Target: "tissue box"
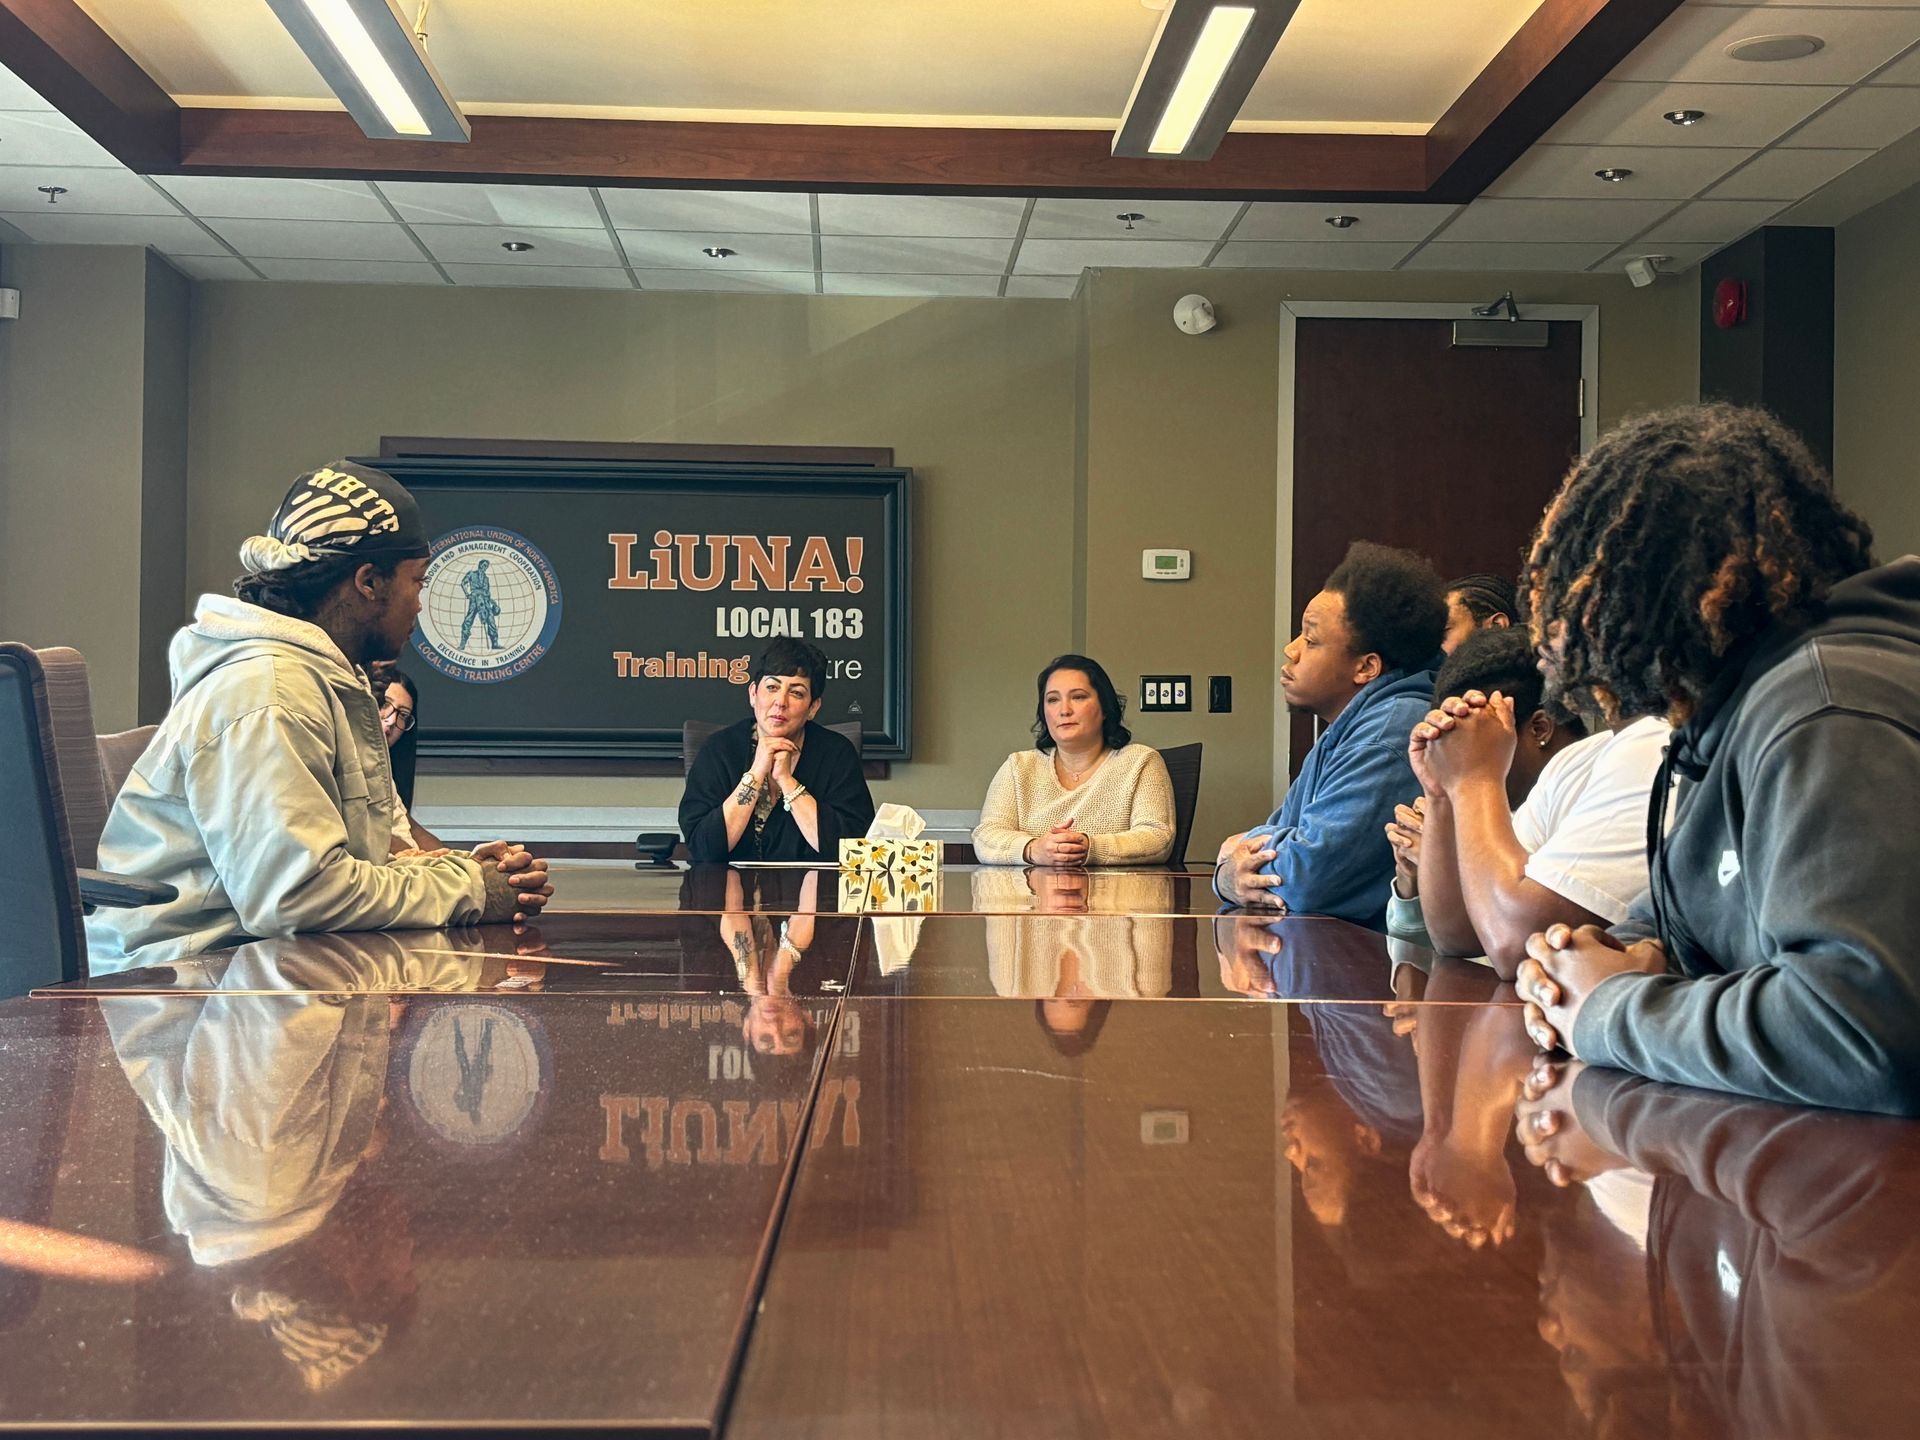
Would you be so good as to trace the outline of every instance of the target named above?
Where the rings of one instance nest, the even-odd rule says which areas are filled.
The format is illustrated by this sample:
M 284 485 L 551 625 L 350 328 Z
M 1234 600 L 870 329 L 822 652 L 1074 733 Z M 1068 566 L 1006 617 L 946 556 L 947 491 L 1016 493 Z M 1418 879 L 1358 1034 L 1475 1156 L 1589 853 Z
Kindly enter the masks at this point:
M 941 870 L 912 866 L 901 872 L 880 870 L 840 872 L 840 910 L 844 913 L 924 914 L 938 910 L 941 886 Z
M 887 872 L 897 876 L 916 871 L 930 871 L 938 868 L 942 854 L 941 841 L 934 840 L 874 839 L 862 837 L 841 839 L 839 843 L 839 862 L 842 870 L 858 873 Z

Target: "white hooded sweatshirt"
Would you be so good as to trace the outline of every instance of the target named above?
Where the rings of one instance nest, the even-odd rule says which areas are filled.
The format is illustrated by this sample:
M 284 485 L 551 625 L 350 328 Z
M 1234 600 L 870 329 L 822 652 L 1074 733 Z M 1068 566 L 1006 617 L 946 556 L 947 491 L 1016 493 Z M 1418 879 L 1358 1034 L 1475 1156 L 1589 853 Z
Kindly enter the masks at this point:
M 99 910 L 86 920 L 93 973 L 161 963 L 250 937 L 279 937 L 308 932 L 438 927 L 477 920 L 485 905 L 481 864 L 467 855 L 390 859 L 398 804 L 375 700 L 365 680 L 319 627 L 235 599 L 206 594 L 170 647 L 173 706 L 114 803 L 100 842 L 100 868 L 176 886 L 177 900 L 147 907 Z

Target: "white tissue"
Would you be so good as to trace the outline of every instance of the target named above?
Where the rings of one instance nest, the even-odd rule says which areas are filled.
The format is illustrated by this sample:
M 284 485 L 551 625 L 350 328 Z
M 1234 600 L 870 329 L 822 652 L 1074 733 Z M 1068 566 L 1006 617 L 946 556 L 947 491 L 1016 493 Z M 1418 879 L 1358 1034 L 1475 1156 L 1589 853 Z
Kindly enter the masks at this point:
M 910 841 L 915 839 L 927 828 L 924 819 L 911 807 L 889 803 L 885 803 L 878 806 L 865 838 L 872 840 L 893 840 Z

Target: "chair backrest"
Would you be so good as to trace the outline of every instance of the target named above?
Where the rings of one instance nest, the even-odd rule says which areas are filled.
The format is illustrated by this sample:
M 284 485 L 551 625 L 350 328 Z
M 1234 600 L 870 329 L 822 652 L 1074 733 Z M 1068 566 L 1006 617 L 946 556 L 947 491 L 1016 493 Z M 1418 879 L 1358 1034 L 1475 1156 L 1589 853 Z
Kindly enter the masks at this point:
M 1175 812 L 1175 837 L 1170 863 L 1177 865 L 1184 864 L 1195 817 L 1200 779 L 1203 745 L 1197 742 L 1160 750 L 1169 773 L 1173 791 Z
M 134 766 L 149 746 L 158 730 L 157 725 L 146 725 L 122 732 L 97 736 L 97 743 L 109 812 Z
M 698 754 L 714 733 L 726 727 L 713 722 L 690 720 L 683 723 L 683 774 L 690 774 Z M 863 753 L 863 727 L 860 721 L 834 723 L 825 727 L 851 742 L 858 756 Z
M 111 794 L 106 787 L 94 725 L 86 663 L 79 651 L 65 647 L 51 647 L 35 652 L 43 673 L 60 781 L 75 862 L 82 868 L 98 868 L 98 842 L 111 804 Z
M 6 867 L 0 873 L 0 903 L 7 915 L 6 935 L 0 942 L 0 997 L 23 994 L 35 985 L 75 980 L 84 973 L 84 936 L 80 898 L 42 665 L 31 647 L 0 642 L 0 814 L 7 816 L 11 846 Z

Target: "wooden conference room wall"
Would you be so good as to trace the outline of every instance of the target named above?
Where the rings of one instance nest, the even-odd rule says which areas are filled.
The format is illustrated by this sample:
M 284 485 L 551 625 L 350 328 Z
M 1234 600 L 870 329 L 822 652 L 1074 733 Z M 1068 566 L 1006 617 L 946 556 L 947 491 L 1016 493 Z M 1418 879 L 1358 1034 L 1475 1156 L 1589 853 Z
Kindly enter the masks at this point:
M 236 540 L 259 524 L 291 476 L 323 458 L 371 450 L 383 433 L 894 447 L 917 472 L 915 754 L 876 793 L 932 809 L 973 810 L 1000 759 L 1024 740 L 1034 667 L 1053 650 L 1083 644 L 1129 686 L 1142 671 L 1234 675 L 1234 713 L 1143 717 L 1136 730 L 1150 744 L 1207 743 L 1206 773 L 1192 853 L 1265 814 L 1271 773 L 1278 313 L 1284 298 L 1481 302 L 1511 285 L 1524 302 L 1598 304 L 1602 314 L 1601 421 L 1695 395 L 1697 290 L 1690 275 L 1636 292 L 1621 277 L 1118 270 L 1089 274 L 1074 301 L 937 300 L 214 283 L 192 286 L 186 595 L 227 586 Z M 666 806 L 678 796 L 674 780 L 428 776 L 421 778 L 422 805 Z M 44 548 L 64 600 L 77 595 L 89 552 L 83 535 L 44 515 L 3 546 Z M 1172 586 L 1139 579 L 1138 550 L 1154 544 L 1192 548 L 1195 578 Z M 1193 339 L 1170 324 L 1173 299 L 1196 289 L 1217 301 L 1221 328 Z M 89 640 L 96 669 L 134 666 L 158 641 L 129 633 Z M 89 467 L 65 474 L 68 515 L 111 497 Z M 104 382 L 64 358 L 62 382 L 82 388 Z M 102 725 L 133 723 L 130 706 L 103 712 Z M 62 638 L 42 625 L 36 643 Z

